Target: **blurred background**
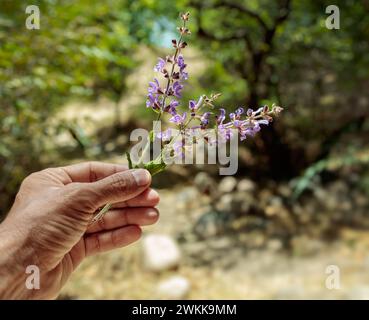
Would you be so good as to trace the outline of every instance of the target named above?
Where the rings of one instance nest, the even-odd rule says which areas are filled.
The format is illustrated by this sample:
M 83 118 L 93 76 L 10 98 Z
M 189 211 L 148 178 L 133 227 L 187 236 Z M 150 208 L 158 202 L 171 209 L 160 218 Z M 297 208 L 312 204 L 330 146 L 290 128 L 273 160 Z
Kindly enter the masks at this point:
M 144 240 L 125 249 L 86 259 L 63 290 L 60 299 L 101 298 L 106 299 L 194 298 L 201 299 L 285 299 L 320 298 L 369 299 L 369 144 L 369 0 L 335 1 L 340 10 L 340 30 L 330 30 L 325 27 L 326 8 L 332 1 L 286 0 L 108 0 L 104 1 L 70 0 L 31 1 L 40 8 L 40 30 L 28 30 L 25 26 L 27 1 L 0 0 L 0 217 L 5 218 L 23 177 L 42 168 L 89 160 L 125 163 L 124 152 L 130 148 L 129 133 L 137 127 L 151 128 L 152 115 L 145 107 L 147 85 L 154 75 L 153 68 L 157 58 L 170 53 L 170 41 L 175 35 L 179 12 L 191 11 L 189 46 L 184 52 L 190 76 L 185 92 L 185 100 L 214 92 L 223 92 L 219 103 L 232 109 L 239 106 L 257 107 L 274 102 L 286 108 L 281 117 L 254 139 L 240 144 L 239 171 L 234 177 L 219 177 L 217 166 L 176 166 L 154 177 L 154 185 L 161 194 L 161 218 L 157 225 L 144 229 Z M 326 285 L 330 265 L 338 266 L 340 273 L 340 289 L 329 290 Z

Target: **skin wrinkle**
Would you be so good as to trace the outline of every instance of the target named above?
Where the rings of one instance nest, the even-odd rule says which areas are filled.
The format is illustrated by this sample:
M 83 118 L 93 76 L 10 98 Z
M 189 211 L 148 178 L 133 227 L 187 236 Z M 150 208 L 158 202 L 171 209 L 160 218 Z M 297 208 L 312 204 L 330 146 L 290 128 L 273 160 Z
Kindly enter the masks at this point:
M 131 189 L 132 182 L 133 176 L 130 175 L 126 180 L 125 177 L 122 175 L 116 174 L 112 176 L 112 178 L 111 189 L 114 190 L 116 189 L 123 193 L 123 192 L 128 191 Z
M 72 183 L 73 180 L 72 179 L 68 172 L 62 167 L 59 169 L 62 170 L 69 179 L 69 183 Z
M 145 214 L 145 210 L 152 208 L 152 203 L 158 203 L 158 196 L 154 194 L 151 198 L 139 195 L 149 191 L 149 180 L 147 186 L 137 187 L 130 171 L 114 173 L 121 170 L 119 166 L 99 163 L 92 165 L 85 163 L 61 168 L 55 168 L 35 173 L 28 177 L 21 186 L 13 206 L 4 222 L 0 224 L 0 260 L 1 277 L 0 282 L 0 298 L 18 299 L 25 298 L 35 299 L 54 298 L 58 293 L 73 271 L 82 261 L 85 257 L 91 255 L 127 245 L 137 240 L 141 233 L 139 225 L 149 225 L 157 222 L 157 216 L 149 216 Z M 124 210 L 117 210 L 109 212 L 108 219 L 92 225 L 93 229 L 89 230 L 89 222 L 97 208 L 106 203 L 113 198 L 118 203 L 124 202 L 134 205 L 132 209 L 127 206 Z M 42 277 L 42 290 L 27 290 L 24 285 L 26 276 L 24 267 L 31 264 L 39 266 Z M 97 182 L 87 182 L 91 177 L 89 166 L 96 174 Z M 91 178 L 95 179 L 94 173 Z
M 99 253 L 101 249 L 101 245 L 100 240 L 98 233 L 94 233 L 96 234 L 92 234 L 92 238 L 93 242 L 95 245 L 92 249 L 90 254 L 88 252 L 88 256 L 89 255 L 95 253 Z M 90 239 L 90 236 L 89 237 Z
M 97 179 L 97 175 L 96 173 L 93 169 L 93 167 L 92 169 L 93 165 L 91 161 L 89 164 L 89 178 L 90 182 L 93 182 L 97 181 L 98 177 Z
M 118 230 L 114 230 L 110 233 L 111 243 L 115 246 L 117 246 L 118 242 L 117 244 L 117 233 L 119 229 Z
M 105 217 L 102 219 L 98 220 L 98 224 L 101 229 L 101 230 L 105 230 L 106 229 L 105 226 L 105 220 L 106 222 Z M 108 211 L 107 215 L 109 213 Z
M 123 210 L 122 216 L 123 218 L 123 222 L 124 220 L 123 224 L 129 224 L 128 220 L 127 211 L 128 210 Z
M 84 183 L 73 183 L 66 186 L 68 188 L 69 194 L 66 195 L 66 206 L 73 210 L 84 212 L 87 212 L 93 214 L 99 206 L 96 206 L 96 201 L 99 197 L 97 193 L 93 188 L 84 186 Z M 74 201 L 79 198 L 79 202 Z M 79 211 L 78 207 L 82 208 Z

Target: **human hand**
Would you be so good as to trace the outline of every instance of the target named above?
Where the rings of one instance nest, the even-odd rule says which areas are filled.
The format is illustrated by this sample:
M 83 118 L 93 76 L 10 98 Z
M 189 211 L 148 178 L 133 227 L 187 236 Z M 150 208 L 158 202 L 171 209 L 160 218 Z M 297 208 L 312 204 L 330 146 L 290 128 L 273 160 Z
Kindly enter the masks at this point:
M 140 226 L 154 224 L 158 218 L 158 212 L 154 207 L 159 201 L 159 197 L 155 190 L 149 188 L 151 177 L 148 171 L 142 169 L 127 170 L 124 166 L 97 162 L 88 162 L 64 167 L 47 169 L 32 174 L 24 180 L 18 193 L 14 204 L 8 216 L 0 226 L 0 297 L 8 299 L 32 299 L 55 298 L 71 274 L 85 257 L 116 248 L 125 246 L 139 239 L 141 234 Z M 25 270 L 28 265 L 36 265 L 40 271 L 40 290 L 28 290 L 25 286 L 26 275 Z M 113 203 L 112 207 L 100 221 L 90 224 L 95 212 L 107 203 Z

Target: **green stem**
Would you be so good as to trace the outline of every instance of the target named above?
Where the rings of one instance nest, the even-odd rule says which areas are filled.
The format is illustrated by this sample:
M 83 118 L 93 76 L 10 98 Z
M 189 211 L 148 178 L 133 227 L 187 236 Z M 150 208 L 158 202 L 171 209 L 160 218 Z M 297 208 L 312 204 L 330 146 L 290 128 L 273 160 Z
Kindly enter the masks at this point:
M 147 139 L 147 143 L 146 144 L 138 161 L 137 165 L 140 166 L 142 165 L 143 158 L 145 155 L 145 154 L 148 150 L 150 146 L 150 134 Z
M 109 202 L 108 204 L 105 205 L 93 218 L 90 223 L 91 224 L 92 224 L 98 221 L 103 218 L 104 215 L 109 211 L 112 206 Z
M 174 56 L 171 70 L 170 75 L 168 78 L 166 89 L 164 93 L 162 105 L 163 110 L 165 107 L 165 103 L 167 96 L 168 98 L 168 93 L 170 84 L 173 79 L 172 78 L 173 75 L 177 57 L 180 51 L 179 45 L 180 45 L 183 38 L 183 34 L 181 34 L 177 43 L 177 47 Z M 186 23 L 186 21 L 183 21 L 183 26 L 185 29 Z M 161 111 L 158 117 L 158 121 L 159 120 L 161 115 L 162 111 Z

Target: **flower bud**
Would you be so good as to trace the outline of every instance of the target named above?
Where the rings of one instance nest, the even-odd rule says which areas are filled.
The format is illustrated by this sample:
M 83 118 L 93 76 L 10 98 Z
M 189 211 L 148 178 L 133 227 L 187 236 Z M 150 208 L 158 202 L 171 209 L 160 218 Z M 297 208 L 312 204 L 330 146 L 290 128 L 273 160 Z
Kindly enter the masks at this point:
M 283 108 L 279 106 L 273 106 L 272 111 L 273 113 L 277 115 L 283 111 Z
M 183 13 L 180 15 L 182 20 L 184 21 L 188 21 L 189 19 L 189 17 L 190 13 L 188 12 L 184 13 Z

